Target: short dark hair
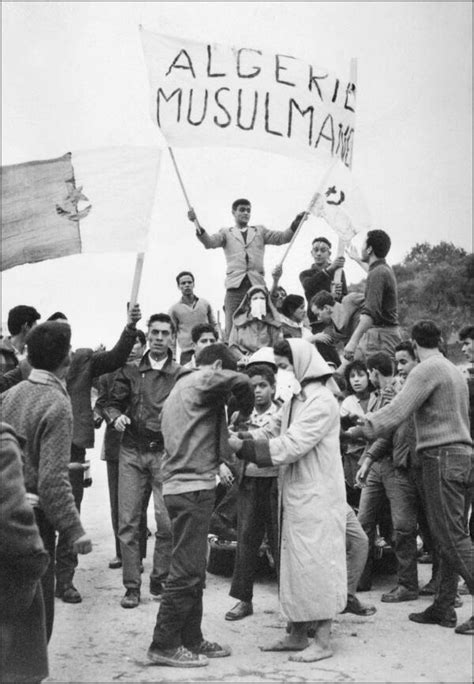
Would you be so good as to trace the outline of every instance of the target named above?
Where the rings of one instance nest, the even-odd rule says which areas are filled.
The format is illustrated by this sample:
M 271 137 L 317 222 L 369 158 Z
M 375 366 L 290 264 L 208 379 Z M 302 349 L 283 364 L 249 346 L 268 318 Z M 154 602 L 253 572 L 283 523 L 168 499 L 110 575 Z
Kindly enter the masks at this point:
M 252 364 L 246 369 L 246 373 L 249 378 L 259 375 L 266 379 L 268 383 L 271 387 L 274 387 L 276 383 L 275 375 L 268 365 L 260 364 Z
M 137 328 L 136 335 L 136 339 L 135 337 L 136 342 L 140 342 L 140 343 L 142 346 L 146 344 L 146 336 L 144 332 L 142 330 L 138 329 Z
M 380 351 L 375 353 L 368 357 L 367 362 L 367 366 L 368 370 L 378 370 L 384 377 L 388 377 L 393 375 L 394 370 L 392 358 L 388 353 Z
M 419 346 L 426 348 L 438 348 L 441 341 L 441 331 L 434 321 L 426 319 L 415 322 L 411 332 L 411 337 Z
M 28 334 L 26 340 L 28 352 L 28 359 L 33 368 L 50 371 L 56 370 L 69 354 L 71 338 L 71 329 L 68 323 L 55 321 L 49 321 L 34 327 Z
M 350 375 L 352 371 L 359 371 L 364 372 L 367 376 L 369 383 L 368 387 L 369 391 L 373 390 L 373 387 L 370 382 L 368 375 L 368 370 L 366 365 L 363 361 L 359 359 L 355 359 L 346 366 L 344 370 L 344 378 L 346 385 L 346 390 L 347 394 L 353 394 L 354 392 L 350 382 Z
M 189 271 L 181 271 L 176 277 L 176 281 L 178 285 L 181 278 L 185 276 L 190 276 L 193 281 L 194 284 L 195 280 L 195 279 L 193 274 Z
M 237 370 L 237 363 L 235 357 L 226 345 L 222 343 L 217 343 L 215 344 L 209 345 L 202 349 L 197 356 L 196 361 L 197 366 L 205 365 L 210 365 L 217 360 L 221 360 L 223 369 L 235 371 Z
M 232 211 L 235 211 L 239 205 L 243 205 L 250 206 L 251 208 L 251 203 L 248 199 L 242 198 L 238 199 L 236 199 L 232 204 Z
M 298 309 L 302 304 L 303 306 L 305 301 L 302 296 L 294 294 L 288 294 L 285 298 L 281 306 L 281 312 L 284 316 L 291 317 L 296 309 Z
M 287 340 L 283 339 L 276 342 L 273 348 L 274 354 L 276 355 L 285 357 L 292 365 L 293 363 L 293 356 L 291 348 Z
M 169 323 L 172 333 L 175 334 L 175 327 L 173 321 L 169 315 L 165 313 L 159 313 L 155 314 L 152 314 L 147 322 L 148 329 L 154 322 L 160 322 Z
M 416 360 L 415 352 L 413 346 L 413 345 L 410 340 L 406 340 L 401 342 L 395 347 L 395 353 L 398 352 L 402 352 L 404 351 L 408 353 L 412 358 L 412 359 Z
M 19 305 L 14 307 L 9 311 L 7 323 L 9 331 L 11 335 L 16 335 L 20 333 L 22 327 L 25 323 L 30 326 L 42 317 L 35 308 L 27 305 Z
M 332 294 L 325 290 L 321 290 L 312 297 L 310 301 L 310 307 L 315 306 L 322 309 L 326 305 L 332 306 L 335 304 L 335 300 Z
M 47 321 L 63 320 L 68 321 L 67 317 L 63 312 L 57 311 L 52 314 L 48 317 Z
M 460 342 L 461 341 L 463 341 L 468 338 L 473 339 L 474 339 L 474 325 L 466 325 L 460 330 L 458 334 Z
M 390 249 L 391 245 L 391 240 L 388 234 L 384 231 L 380 229 L 376 229 L 368 231 L 366 241 L 366 247 L 372 247 L 374 255 L 378 258 L 384 258 L 388 253 Z
M 208 323 L 202 323 L 194 326 L 191 330 L 191 335 L 192 341 L 196 344 L 204 333 L 213 333 L 217 343 L 218 337 L 215 327 Z
M 311 245 L 313 246 L 315 242 L 322 242 L 328 245 L 329 248 L 332 249 L 332 245 L 331 243 L 327 238 L 322 236 L 323 237 L 317 237 L 313 239 Z

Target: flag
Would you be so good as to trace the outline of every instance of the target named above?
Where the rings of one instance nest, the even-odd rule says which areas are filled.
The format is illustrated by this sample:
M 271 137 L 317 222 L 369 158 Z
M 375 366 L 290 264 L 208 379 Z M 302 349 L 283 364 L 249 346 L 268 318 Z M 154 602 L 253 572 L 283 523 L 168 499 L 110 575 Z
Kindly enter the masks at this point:
M 326 69 L 288 54 L 265 52 L 257 48 L 192 41 L 150 32 L 140 27 L 142 43 L 149 77 L 151 114 L 170 146 L 194 147 L 199 146 L 251 147 L 271 152 L 323 161 L 337 157 L 350 165 L 354 134 L 356 85 Z
M 161 152 L 158 148 L 135 147 L 117 147 L 70 153 L 58 158 L 1 167 L 2 198 L 2 242 L 1 271 L 18 265 L 52 259 L 83 252 L 145 251 L 150 217 L 153 205 Z
M 336 160 L 322 180 L 321 186 L 315 194 L 310 206 L 310 211 L 316 216 L 324 219 L 343 241 L 349 243 L 358 232 L 370 230 L 371 224 L 370 213 L 361 190 L 352 172 L 342 163 Z

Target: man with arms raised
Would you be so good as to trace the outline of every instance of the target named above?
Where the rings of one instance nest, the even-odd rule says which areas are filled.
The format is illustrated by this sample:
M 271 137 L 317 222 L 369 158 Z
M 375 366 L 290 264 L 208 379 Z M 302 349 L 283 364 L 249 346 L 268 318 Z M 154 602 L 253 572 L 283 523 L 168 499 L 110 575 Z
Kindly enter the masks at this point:
M 264 273 L 264 258 L 265 244 L 280 245 L 290 242 L 299 224 L 303 214 L 299 214 L 288 229 L 284 231 L 273 231 L 261 225 L 253 226 L 249 225 L 251 210 L 251 204 L 249 200 L 241 198 L 234 201 L 232 205 L 232 211 L 235 221 L 235 226 L 228 228 L 222 228 L 216 233 L 210 236 L 202 226 L 197 229 L 197 237 L 206 249 L 223 248 L 227 264 L 226 280 L 225 281 L 226 293 L 224 305 L 225 313 L 225 334 L 227 339 L 231 332 L 234 312 L 251 286 L 256 285 L 265 286 Z M 188 213 L 189 220 L 197 222 L 195 211 L 191 209 Z

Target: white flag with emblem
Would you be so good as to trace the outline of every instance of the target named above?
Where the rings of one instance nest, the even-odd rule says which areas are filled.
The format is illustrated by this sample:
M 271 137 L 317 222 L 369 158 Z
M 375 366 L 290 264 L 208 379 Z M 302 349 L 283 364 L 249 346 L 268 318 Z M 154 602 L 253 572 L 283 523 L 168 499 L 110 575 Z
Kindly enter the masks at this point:
M 313 198 L 310 209 L 315 216 L 323 218 L 343 241 L 349 243 L 358 232 L 370 230 L 371 226 L 370 214 L 362 192 L 352 172 L 342 163 L 336 161 L 324 179 L 324 186 L 320 188 Z

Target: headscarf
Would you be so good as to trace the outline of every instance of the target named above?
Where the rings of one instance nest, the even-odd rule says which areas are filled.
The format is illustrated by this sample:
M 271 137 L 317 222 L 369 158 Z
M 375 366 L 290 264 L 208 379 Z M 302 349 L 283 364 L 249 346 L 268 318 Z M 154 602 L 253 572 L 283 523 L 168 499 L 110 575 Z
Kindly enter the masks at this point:
M 334 374 L 334 370 L 323 358 L 314 345 L 303 339 L 289 338 L 287 341 L 291 349 L 293 360 L 293 367 L 295 376 L 300 385 L 305 384 L 312 380 L 320 380 L 322 377 Z M 335 394 L 339 394 L 339 389 L 333 378 L 329 378 L 325 385 Z
M 277 310 L 272 302 L 268 292 L 265 287 L 257 285 L 251 287 L 246 294 L 234 313 L 233 320 L 235 327 L 242 327 L 253 320 L 250 315 L 250 301 L 252 296 L 257 292 L 261 292 L 264 294 L 266 301 L 266 314 L 261 320 L 269 325 L 279 328 L 281 327 L 280 318 Z

